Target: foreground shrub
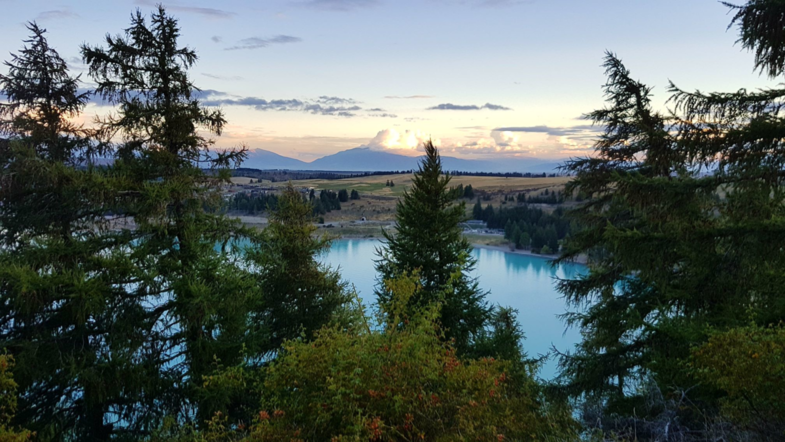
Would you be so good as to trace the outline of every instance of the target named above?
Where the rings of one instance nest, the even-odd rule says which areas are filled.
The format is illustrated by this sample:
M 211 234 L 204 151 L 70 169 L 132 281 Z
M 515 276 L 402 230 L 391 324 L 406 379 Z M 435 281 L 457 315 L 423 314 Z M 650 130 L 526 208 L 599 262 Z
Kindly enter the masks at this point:
M 785 440 L 785 330 L 782 326 L 766 328 L 755 326 L 747 326 L 712 335 L 708 342 L 694 351 L 692 364 L 696 369 L 700 378 L 727 394 L 721 402 L 723 417 L 744 429 L 762 436 L 762 440 Z
M 410 317 L 404 315 L 405 307 L 418 288 L 412 279 L 400 279 L 388 284 L 396 299 L 391 308 L 374 325 L 363 315 L 354 327 L 344 329 L 336 327 L 323 329 L 313 342 L 291 341 L 285 344 L 285 353 L 268 371 L 264 386 L 264 407 L 250 436 L 253 441 L 302 441 L 417 440 L 439 441 L 470 440 L 567 440 L 573 437 L 573 422 L 567 411 L 546 405 L 530 372 L 513 371 L 514 362 L 490 359 L 459 360 L 452 344 L 442 339 L 435 320 L 439 309 L 433 306 Z
M 0 358 L 0 442 L 21 442 L 30 440 L 33 434 L 28 431 L 17 429 L 13 427 L 12 423 L 17 407 L 17 385 L 13 378 L 11 371 L 14 365 L 14 360 L 11 356 L 3 355 Z

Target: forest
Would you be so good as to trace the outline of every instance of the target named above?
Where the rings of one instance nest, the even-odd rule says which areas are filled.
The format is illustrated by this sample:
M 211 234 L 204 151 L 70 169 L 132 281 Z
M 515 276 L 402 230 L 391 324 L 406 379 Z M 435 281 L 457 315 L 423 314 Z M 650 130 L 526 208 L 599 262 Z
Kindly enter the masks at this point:
M 562 171 L 573 177 L 562 195 L 581 195 L 574 208 L 547 213 L 530 205 L 497 209 L 477 202 L 474 213 L 517 245 L 559 255 L 557 263 L 588 257 L 587 271 L 577 278 L 554 281 L 572 310 L 563 317 L 567 325 L 579 329 L 582 341 L 571 351 L 550 354 L 559 361 L 559 377 L 547 382 L 536 375 L 542 359 L 529 355 L 514 309 L 491 304 L 473 272 L 476 262 L 461 227 L 475 193 L 471 187 L 453 187 L 434 142 L 425 142 L 419 168 L 397 204 L 395 232 L 385 230 L 375 263 L 377 285 L 373 309 L 362 303 L 337 270 L 322 265 L 316 258 L 330 246 L 330 238 L 318 235 L 314 217 L 361 195 L 345 190 L 305 194 L 290 184 L 276 197 L 235 197 L 229 204 L 239 210 L 269 209 L 269 225 L 260 231 L 228 216 L 222 190 L 247 155 L 246 148 L 218 149 L 213 145 L 229 123 L 221 109 L 203 106 L 189 72 L 199 57 L 182 42 L 179 21 L 160 5 L 148 14 L 136 10 L 128 27 L 80 48 L 87 79 L 74 75 L 37 23 L 28 23 L 29 37 L 4 65 L 0 88 L 5 99 L 0 105 L 0 411 L 0 441 L 635 441 L 785 441 L 785 168 L 785 85 L 785 3 L 779 0 L 751 0 L 741 6 L 727 5 L 741 47 L 755 53 L 755 69 L 775 84 L 761 91 L 712 92 L 686 91 L 671 82 L 666 111 L 652 105 L 652 88 L 638 81 L 617 55 L 605 53 L 605 106 L 584 116 L 602 130 L 591 155 L 569 161 Z M 91 99 L 112 103 L 113 111 L 87 125 L 78 119 Z

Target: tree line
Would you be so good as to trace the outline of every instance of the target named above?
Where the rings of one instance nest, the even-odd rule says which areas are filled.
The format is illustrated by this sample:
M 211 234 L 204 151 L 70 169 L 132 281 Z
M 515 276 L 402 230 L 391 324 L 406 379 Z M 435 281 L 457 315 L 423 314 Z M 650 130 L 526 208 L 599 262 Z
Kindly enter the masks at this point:
M 228 199 L 222 208 L 224 210 L 240 212 L 251 215 L 277 210 L 279 195 L 271 192 L 238 192 Z M 311 190 L 307 196 L 303 195 L 304 200 L 313 206 L 314 215 L 323 215 L 333 210 L 341 210 L 340 203 L 344 203 L 350 200 L 360 200 L 360 194 L 356 189 L 352 189 L 350 193 L 347 189 L 342 189 L 337 192 L 327 190 L 321 190 L 317 198 L 315 190 Z

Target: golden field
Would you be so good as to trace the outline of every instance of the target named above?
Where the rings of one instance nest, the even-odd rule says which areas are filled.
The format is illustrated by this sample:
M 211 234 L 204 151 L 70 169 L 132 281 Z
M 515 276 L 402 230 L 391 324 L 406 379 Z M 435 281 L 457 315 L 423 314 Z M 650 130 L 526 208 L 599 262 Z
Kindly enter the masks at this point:
M 292 181 L 297 188 L 313 188 L 317 192 L 324 189 L 336 191 L 343 189 L 348 191 L 357 190 L 360 194 L 361 200 L 351 200 L 342 204 L 342 210 L 329 212 L 324 217 L 326 223 L 345 222 L 359 220 L 364 217 L 368 220 L 379 221 L 390 221 L 394 220 L 396 203 L 405 190 L 411 185 L 413 174 L 398 174 L 394 175 L 363 176 L 333 180 L 319 179 Z M 455 186 L 461 184 L 465 187 L 471 185 L 478 195 L 483 194 L 482 205 L 493 204 L 496 208 L 503 204 L 504 195 L 514 196 L 522 192 L 536 195 L 547 189 L 551 191 L 561 190 L 571 177 L 530 178 L 506 177 L 453 176 L 450 185 Z M 286 186 L 285 182 L 272 183 L 268 181 L 262 181 L 259 186 L 269 188 Z M 233 184 L 248 185 L 250 178 L 242 177 L 232 178 Z M 475 200 L 466 200 L 467 211 L 471 210 Z M 385 185 L 388 180 L 393 180 L 394 188 Z

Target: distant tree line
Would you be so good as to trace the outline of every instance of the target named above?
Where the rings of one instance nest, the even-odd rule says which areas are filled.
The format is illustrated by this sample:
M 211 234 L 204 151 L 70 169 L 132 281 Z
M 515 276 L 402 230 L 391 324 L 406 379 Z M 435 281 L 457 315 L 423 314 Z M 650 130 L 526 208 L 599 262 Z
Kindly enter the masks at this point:
M 476 172 L 454 171 L 448 172 L 453 176 L 465 176 L 488 177 L 522 178 L 536 178 L 557 177 L 562 176 L 562 174 L 554 173 L 546 174 L 548 173 L 535 173 L 507 172 L 503 173 L 497 172 Z
M 557 208 L 553 213 L 549 214 L 538 208 L 531 207 L 527 205 L 510 208 L 500 208 L 496 209 L 491 205 L 483 206 L 478 198 L 473 210 L 474 219 L 485 221 L 489 229 L 504 229 L 504 235 L 517 249 L 524 249 L 529 248 L 534 251 L 547 254 L 559 252 L 560 242 L 569 236 L 573 232 L 577 230 L 577 225 L 566 216 L 563 208 Z
M 458 184 L 458 186 L 451 187 L 449 190 L 451 197 L 458 199 L 472 199 L 476 196 L 472 185 L 468 185 L 464 187 L 463 184 Z
M 272 193 L 258 193 L 254 194 L 245 192 L 241 192 L 233 195 L 227 203 L 226 209 L 232 211 L 237 211 L 252 215 L 259 213 L 276 210 L 278 205 L 278 196 Z
M 345 195 L 346 190 L 344 190 L 337 192 L 327 189 L 321 190 L 317 198 L 315 191 L 312 189 L 309 194 L 309 200 L 313 207 L 313 215 L 323 215 L 334 210 L 338 211 L 341 210 L 341 199 L 339 195 L 342 191 Z
M 562 191 L 545 189 L 544 191 L 536 195 L 529 193 L 519 193 L 515 196 L 505 196 L 504 201 L 514 201 L 518 203 L 541 204 L 555 205 L 564 203 L 566 199 L 564 194 Z

